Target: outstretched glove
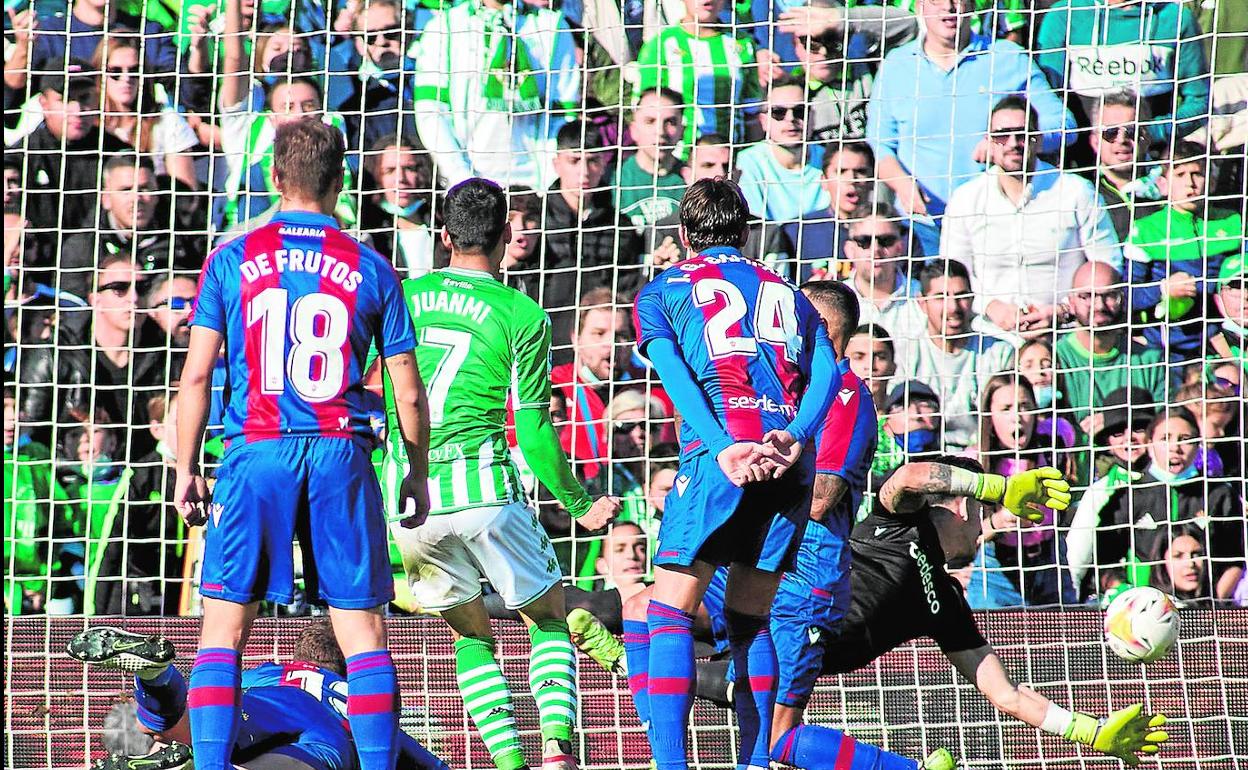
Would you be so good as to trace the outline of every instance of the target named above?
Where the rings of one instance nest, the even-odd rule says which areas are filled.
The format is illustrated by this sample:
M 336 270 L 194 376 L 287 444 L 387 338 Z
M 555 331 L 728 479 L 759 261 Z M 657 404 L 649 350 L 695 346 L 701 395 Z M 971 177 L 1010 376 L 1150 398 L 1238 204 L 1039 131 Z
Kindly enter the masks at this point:
M 1137 752 L 1152 755 L 1158 752 L 1161 744 L 1168 739 L 1168 734 L 1159 728 L 1165 724 L 1167 718 L 1163 714 L 1146 715 L 1142 713 L 1142 704 L 1137 703 L 1115 712 L 1103 719 L 1080 713 L 1073 714 L 1073 720 L 1063 736 L 1069 740 L 1089 746 L 1105 754 L 1119 758 L 1128 765 L 1137 766 L 1140 762 Z
M 1036 506 L 1046 507 L 1058 511 L 1066 510 L 1071 500 L 1070 488 L 1059 469 L 1047 466 L 1020 472 L 1008 478 L 995 474 L 982 474 L 975 495 L 977 499 L 992 503 L 999 503 L 1016 515 L 1034 522 L 1043 521 L 1043 514 Z

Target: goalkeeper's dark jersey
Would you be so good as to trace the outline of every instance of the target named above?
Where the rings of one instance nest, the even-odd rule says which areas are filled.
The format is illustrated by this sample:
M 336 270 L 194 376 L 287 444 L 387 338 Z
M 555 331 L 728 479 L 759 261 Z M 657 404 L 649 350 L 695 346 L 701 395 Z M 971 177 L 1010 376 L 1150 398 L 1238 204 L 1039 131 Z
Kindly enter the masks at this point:
M 884 509 L 877 499 L 873 513 L 855 527 L 852 533 L 852 601 L 838 637 L 827 645 L 823 663 L 824 674 L 854 671 L 906 642 L 919 637 L 932 637 L 944 652 L 959 652 L 985 645 L 959 583 L 946 572 L 937 533 L 925 510 L 899 517 Z

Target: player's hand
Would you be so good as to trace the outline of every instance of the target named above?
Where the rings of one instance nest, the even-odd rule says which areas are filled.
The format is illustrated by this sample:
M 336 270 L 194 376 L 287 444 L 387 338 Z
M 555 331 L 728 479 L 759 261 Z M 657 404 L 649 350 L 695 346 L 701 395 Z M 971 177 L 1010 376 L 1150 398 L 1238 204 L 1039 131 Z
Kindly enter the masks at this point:
M 1045 507 L 1057 511 L 1065 510 L 1071 502 L 1070 488 L 1059 469 L 1046 466 L 1017 473 L 1007 479 L 1005 492 L 1001 503 L 1010 511 L 1016 515 L 1034 522 L 1043 520 L 1043 513 L 1038 507 Z
M 771 478 L 779 478 L 796 462 L 804 448 L 802 443 L 795 440 L 793 436 L 786 430 L 771 430 L 764 437 L 763 441 L 776 449 L 776 456 L 771 459 L 772 469 Z
M 180 514 L 188 526 L 199 526 L 207 522 L 210 500 L 210 493 L 206 481 L 198 471 L 184 471 L 178 470 L 176 474 L 174 497 L 174 502 Z
M 595 499 L 588 512 L 575 520 L 580 526 L 588 531 L 596 531 L 602 529 L 614 520 L 621 510 L 621 502 L 619 498 L 614 496 L 602 495 Z
M 1076 714 L 1066 737 L 1073 741 L 1087 745 L 1105 754 L 1119 758 L 1128 765 L 1137 766 L 1140 762 L 1137 752 L 1152 755 L 1158 752 L 1162 743 L 1168 739 L 1168 734 L 1162 728 L 1166 722 L 1166 717 L 1161 714 L 1149 715 L 1142 713 L 1142 704 L 1137 703 L 1110 714 L 1102 721 L 1085 714 Z
M 403 517 L 399 522 L 400 526 L 407 529 L 413 529 L 419 527 L 427 520 L 430 510 L 427 479 L 420 479 L 408 474 L 400 484 L 400 503 L 403 507 Z
M 720 452 L 716 458 L 721 470 L 735 486 L 742 487 L 747 483 L 764 480 L 770 478 L 771 470 L 763 465 L 763 459 L 775 454 L 774 448 L 768 445 L 755 442 L 736 442 Z

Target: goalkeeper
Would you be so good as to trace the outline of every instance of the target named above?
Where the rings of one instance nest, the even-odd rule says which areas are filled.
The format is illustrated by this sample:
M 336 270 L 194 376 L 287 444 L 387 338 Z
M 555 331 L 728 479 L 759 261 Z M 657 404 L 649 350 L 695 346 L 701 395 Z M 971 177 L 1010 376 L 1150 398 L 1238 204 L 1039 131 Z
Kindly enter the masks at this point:
M 1070 502 L 1069 487 L 1055 468 L 1037 468 L 1008 478 L 984 472 L 975 460 L 946 456 L 935 462 L 910 463 L 897 469 L 883 482 L 871 515 L 857 525 L 852 534 L 852 600 L 837 637 L 826 644 L 822 670 L 825 675 L 855 671 L 906 642 L 926 635 L 934 639 L 951 663 L 1001 711 L 1041 729 L 1137 765 L 1139 753 L 1154 754 L 1168 737 L 1162 729 L 1164 715 L 1143 715 L 1141 704 L 1133 704 L 1102 719 L 1066 710 L 1027 687 L 1016 684 L 977 627 L 960 585 L 942 567 L 969 563 L 983 537 L 992 535 L 992 521 L 1004 528 L 1017 516 L 1038 519 L 1037 505 L 1063 510 Z M 698 695 L 724 704 L 731 701 L 727 661 L 699 663 Z M 834 766 L 836 759 L 795 746 L 785 748 L 792 764 L 811 770 Z M 723 627 L 716 617 L 713 594 L 708 592 L 707 605 L 715 630 Z M 844 737 L 852 757 L 853 739 Z M 1000 504 L 1009 512 L 993 511 Z

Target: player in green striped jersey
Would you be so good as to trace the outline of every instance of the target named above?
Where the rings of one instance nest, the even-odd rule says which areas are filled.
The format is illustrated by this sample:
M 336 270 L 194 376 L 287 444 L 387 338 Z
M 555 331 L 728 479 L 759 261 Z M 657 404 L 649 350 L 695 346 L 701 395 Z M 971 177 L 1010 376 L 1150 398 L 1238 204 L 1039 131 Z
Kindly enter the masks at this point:
M 451 253 L 450 267 L 403 283 L 405 300 L 417 334 L 417 362 L 426 382 L 430 407 L 429 480 L 430 514 L 425 522 L 399 521 L 393 528 L 415 601 L 427 610 L 439 611 L 454 632 L 457 676 L 466 707 L 499 770 L 525 769 L 510 693 L 494 656 L 494 643 L 479 580 L 487 577 L 509 609 L 518 610 L 530 629 L 530 685 L 539 711 L 543 741 L 543 770 L 576 770 L 571 741 L 576 714 L 575 652 L 570 640 L 559 566 L 551 544 L 528 503 L 503 434 L 510 397 L 520 448 L 536 477 L 582 525 L 591 530 L 603 528 L 619 511 L 619 499 L 603 497 L 593 501 L 574 477 L 550 418 L 550 322 L 544 311 L 528 296 L 499 282 L 500 264 L 511 236 L 505 192 L 492 182 L 474 177 L 456 186 L 445 196 L 442 241 Z M 402 478 L 403 447 L 391 444 L 387 464 L 388 478 Z

